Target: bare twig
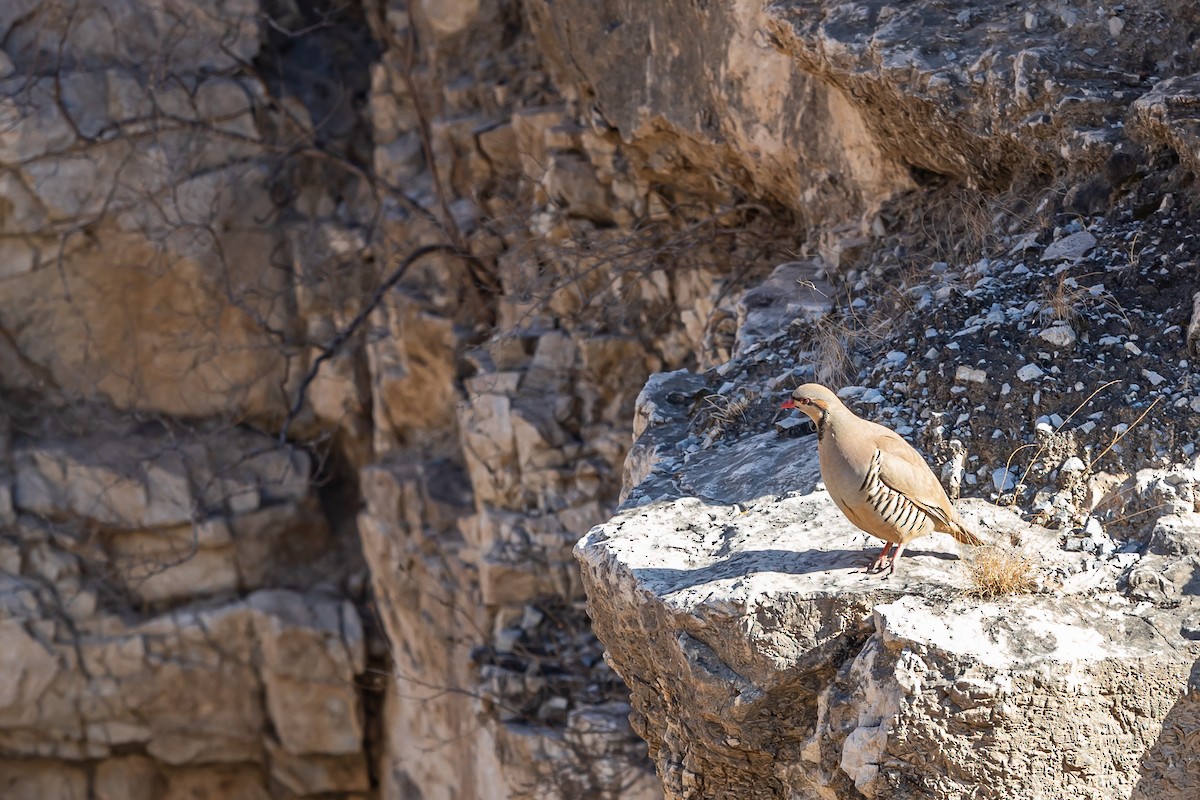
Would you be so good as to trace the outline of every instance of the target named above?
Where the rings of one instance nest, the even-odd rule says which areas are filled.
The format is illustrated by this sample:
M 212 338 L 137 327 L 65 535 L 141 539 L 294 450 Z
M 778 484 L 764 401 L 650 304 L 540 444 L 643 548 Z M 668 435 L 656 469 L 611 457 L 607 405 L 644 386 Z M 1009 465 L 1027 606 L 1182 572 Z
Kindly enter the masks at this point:
M 422 246 L 410 252 L 385 280 L 377 286 L 369 299 L 354 317 L 317 356 L 300 382 L 295 398 L 279 431 L 278 439 L 281 444 L 286 442 L 291 424 L 301 411 L 309 388 L 316 378 L 323 363 L 336 356 L 349 339 L 359 330 L 386 295 L 403 277 L 409 268 L 420 259 L 434 253 L 448 253 L 468 260 L 475 257 L 449 244 L 431 244 Z

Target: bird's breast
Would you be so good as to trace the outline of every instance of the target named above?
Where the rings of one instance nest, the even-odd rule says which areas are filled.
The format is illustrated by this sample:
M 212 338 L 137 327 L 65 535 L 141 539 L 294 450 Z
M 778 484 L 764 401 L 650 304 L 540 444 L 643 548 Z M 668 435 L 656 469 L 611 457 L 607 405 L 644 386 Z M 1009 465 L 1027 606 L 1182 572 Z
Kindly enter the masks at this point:
M 847 459 L 832 437 L 827 437 L 824 441 L 820 442 L 818 448 L 819 461 L 822 477 L 827 489 L 833 498 L 839 505 L 850 504 L 862 493 L 860 489 L 867 474 L 868 464 L 859 469 Z

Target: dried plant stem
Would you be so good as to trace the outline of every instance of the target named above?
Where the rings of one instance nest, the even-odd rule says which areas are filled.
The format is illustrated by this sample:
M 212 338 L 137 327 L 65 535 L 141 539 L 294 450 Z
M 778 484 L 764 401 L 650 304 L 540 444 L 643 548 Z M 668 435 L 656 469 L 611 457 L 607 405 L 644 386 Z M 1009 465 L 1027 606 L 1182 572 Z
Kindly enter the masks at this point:
M 1096 389 L 1075 408 L 1054 430 L 1056 434 L 1081 410 L 1100 392 L 1111 385 L 1121 382 L 1115 379 L 1107 382 Z M 1038 458 L 1044 450 L 1045 444 L 1043 443 L 1030 461 L 1017 484 L 1024 484 L 1029 473 Z
M 1094 459 L 1087 465 L 1087 471 L 1091 471 L 1092 467 L 1115 445 L 1138 425 L 1160 401 L 1162 398 L 1156 398 L 1136 420 L 1127 428 L 1119 434 L 1115 436 L 1108 446 Z

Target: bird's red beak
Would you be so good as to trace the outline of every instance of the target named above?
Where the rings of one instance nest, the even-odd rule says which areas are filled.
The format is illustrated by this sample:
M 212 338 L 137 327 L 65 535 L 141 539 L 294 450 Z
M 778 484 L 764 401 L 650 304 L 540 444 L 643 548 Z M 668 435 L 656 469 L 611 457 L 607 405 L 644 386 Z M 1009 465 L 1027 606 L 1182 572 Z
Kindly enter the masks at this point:
M 781 404 L 780 409 L 793 409 L 798 408 L 793 398 L 790 398 Z

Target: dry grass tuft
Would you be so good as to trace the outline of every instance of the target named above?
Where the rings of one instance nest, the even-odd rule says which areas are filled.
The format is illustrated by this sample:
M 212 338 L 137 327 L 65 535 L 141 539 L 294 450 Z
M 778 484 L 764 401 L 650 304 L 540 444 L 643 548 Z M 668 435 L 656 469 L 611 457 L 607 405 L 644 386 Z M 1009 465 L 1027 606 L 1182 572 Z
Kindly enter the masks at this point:
M 993 545 L 985 545 L 975 551 L 968 563 L 972 586 L 966 593 L 970 596 L 986 599 L 992 599 L 1006 595 L 1028 593 L 1038 589 L 1037 566 L 1031 557 L 1018 551 Z
M 1059 274 L 1045 295 L 1046 306 L 1054 320 L 1070 323 L 1074 320 L 1087 298 L 1087 292 L 1080 287 L 1064 272 Z
M 1104 290 L 1082 285 L 1078 282 L 1079 278 L 1093 277 L 1097 273 L 1089 273 L 1078 277 L 1070 276 L 1065 271 L 1059 272 L 1043 292 L 1044 311 L 1052 320 L 1069 323 L 1094 308 L 1107 308 L 1121 316 L 1129 328 L 1133 327 L 1123 308 L 1112 294 Z
M 733 397 L 718 395 L 711 395 L 705 398 L 703 412 L 704 416 L 703 428 L 712 439 L 720 438 L 746 421 L 746 412 L 757 397 L 755 391 Z
M 905 293 L 893 288 L 877 296 L 873 305 L 876 310 L 867 314 L 852 311 L 846 314 L 836 312 L 828 314 L 814 324 L 812 341 L 813 359 L 816 381 L 829 386 L 842 386 L 852 383 L 858 374 L 857 358 L 884 349 L 900 326 L 906 312 L 912 307 L 912 303 Z

